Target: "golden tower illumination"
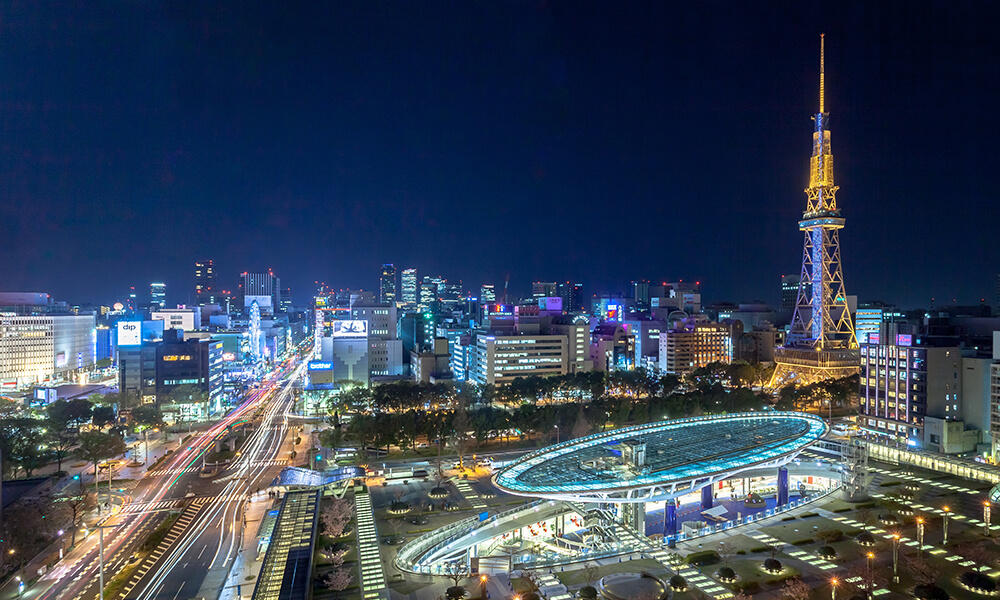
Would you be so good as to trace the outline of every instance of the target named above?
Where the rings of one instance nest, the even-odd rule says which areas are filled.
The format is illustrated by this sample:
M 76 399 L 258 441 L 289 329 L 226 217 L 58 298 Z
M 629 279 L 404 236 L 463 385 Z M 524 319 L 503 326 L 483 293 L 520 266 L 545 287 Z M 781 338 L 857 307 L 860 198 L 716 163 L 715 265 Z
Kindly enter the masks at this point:
M 842 271 L 839 232 L 846 224 L 835 201 L 838 188 L 834 183 L 833 161 L 828 124 L 829 115 L 825 111 L 825 39 L 821 34 L 819 89 L 819 112 L 815 114 L 809 184 L 806 190 L 807 204 L 798 228 L 804 233 L 803 260 L 796 305 L 786 345 L 775 351 L 776 368 L 770 384 L 772 388 L 791 383 L 806 384 L 827 379 L 845 377 L 858 372 L 860 360 L 854 328 L 849 309 Z

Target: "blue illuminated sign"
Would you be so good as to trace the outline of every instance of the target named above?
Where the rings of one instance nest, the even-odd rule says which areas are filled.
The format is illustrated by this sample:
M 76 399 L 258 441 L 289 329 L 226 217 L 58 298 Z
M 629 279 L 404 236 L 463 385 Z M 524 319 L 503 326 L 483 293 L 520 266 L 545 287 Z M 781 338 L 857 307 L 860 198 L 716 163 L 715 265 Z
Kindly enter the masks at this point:
M 307 368 L 311 371 L 322 370 L 332 370 L 333 366 L 333 362 L 317 361 L 310 361 Z

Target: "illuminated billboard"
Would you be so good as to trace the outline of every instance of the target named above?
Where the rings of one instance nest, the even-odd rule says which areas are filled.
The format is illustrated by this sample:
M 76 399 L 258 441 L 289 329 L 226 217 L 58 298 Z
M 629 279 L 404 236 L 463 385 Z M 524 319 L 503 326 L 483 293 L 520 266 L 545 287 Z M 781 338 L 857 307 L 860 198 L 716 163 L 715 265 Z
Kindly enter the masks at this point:
M 310 371 L 325 370 L 333 370 L 333 363 L 328 361 L 310 361 L 308 364 L 308 368 Z
M 332 337 L 337 338 L 367 337 L 368 333 L 368 322 L 365 320 L 333 320 Z
M 624 305 L 618 304 L 608 304 L 606 310 L 606 319 L 610 321 L 622 321 L 624 317 Z
M 117 346 L 140 346 L 142 341 L 141 328 L 142 323 L 139 321 L 119 321 L 117 324 Z

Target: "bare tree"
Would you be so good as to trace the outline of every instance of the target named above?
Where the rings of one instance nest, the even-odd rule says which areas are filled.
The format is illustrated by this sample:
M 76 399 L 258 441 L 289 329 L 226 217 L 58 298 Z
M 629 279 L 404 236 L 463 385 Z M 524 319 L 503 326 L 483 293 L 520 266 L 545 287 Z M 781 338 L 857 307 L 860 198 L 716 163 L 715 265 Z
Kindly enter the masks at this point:
M 77 495 L 68 494 L 59 497 L 55 499 L 55 507 L 58 513 L 70 522 L 69 527 L 71 531 L 71 546 L 75 545 L 77 530 L 83 519 L 87 511 L 94 507 L 95 503 L 94 498 L 89 495 L 84 491 Z
M 809 585 L 808 585 L 800 579 L 795 578 L 786 581 L 782 593 L 782 597 L 791 600 L 809 600 L 811 589 Z
M 346 527 L 353 517 L 353 511 L 350 502 L 345 499 L 332 498 L 330 502 L 325 505 L 321 513 L 321 517 L 324 524 L 323 534 L 336 538 L 343 534 Z
M 353 580 L 353 575 L 349 569 L 340 567 L 336 567 L 325 575 L 323 579 L 323 583 L 328 590 L 335 591 L 341 591 L 349 587 Z

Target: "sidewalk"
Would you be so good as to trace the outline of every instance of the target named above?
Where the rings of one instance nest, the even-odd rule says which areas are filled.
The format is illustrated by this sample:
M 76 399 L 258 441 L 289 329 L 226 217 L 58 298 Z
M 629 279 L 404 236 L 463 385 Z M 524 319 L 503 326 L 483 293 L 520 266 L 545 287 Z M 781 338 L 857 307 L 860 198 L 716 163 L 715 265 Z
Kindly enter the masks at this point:
M 225 584 L 219 596 L 219 600 L 241 600 L 252 595 L 254 586 L 265 557 L 265 550 L 258 553 L 260 528 L 264 518 L 274 502 L 265 495 L 255 495 L 246 512 L 246 528 L 244 532 L 242 543 L 226 578 Z

